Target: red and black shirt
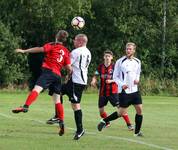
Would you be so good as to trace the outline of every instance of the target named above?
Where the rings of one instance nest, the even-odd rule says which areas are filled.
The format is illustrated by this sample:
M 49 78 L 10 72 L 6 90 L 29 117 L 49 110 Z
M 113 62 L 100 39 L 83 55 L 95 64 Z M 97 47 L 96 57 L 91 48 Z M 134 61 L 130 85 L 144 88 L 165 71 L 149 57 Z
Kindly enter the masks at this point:
M 118 93 L 118 87 L 116 83 L 115 82 L 108 84 L 107 85 L 106 80 L 112 80 L 113 78 L 114 64 L 110 64 L 107 68 L 104 64 L 100 64 L 98 67 L 97 71 L 98 71 L 100 78 L 100 90 L 99 95 L 102 96 L 110 96 L 112 94 Z

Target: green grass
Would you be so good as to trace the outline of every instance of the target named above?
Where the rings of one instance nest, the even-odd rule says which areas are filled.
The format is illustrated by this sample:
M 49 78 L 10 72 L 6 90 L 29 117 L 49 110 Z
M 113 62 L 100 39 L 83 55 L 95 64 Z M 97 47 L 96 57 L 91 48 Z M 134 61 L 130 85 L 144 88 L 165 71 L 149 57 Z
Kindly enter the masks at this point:
M 109 150 L 107 149 L 116 150 L 145 150 L 164 149 L 168 148 L 173 149 L 178 149 L 178 121 L 177 117 L 178 111 L 178 97 L 162 97 L 152 96 L 143 97 L 144 107 L 144 118 L 142 130 L 145 136 L 144 138 L 133 137 L 133 132 L 128 131 L 124 122 L 123 119 L 120 119 L 113 121 L 110 128 L 105 129 L 101 132 L 96 131 L 96 127 L 100 119 L 98 114 L 97 101 L 98 97 L 97 94 L 84 94 L 82 101 L 83 114 L 84 118 L 83 122 L 87 133 L 78 141 L 72 140 L 75 129 L 75 125 L 73 117 L 73 112 L 66 97 L 64 102 L 65 108 L 65 123 L 67 128 L 64 136 L 60 137 L 57 134 L 57 125 L 48 125 L 44 123 L 52 116 L 54 112 L 53 103 L 50 97 L 45 93 L 41 94 L 36 102 L 31 107 L 29 113 L 12 114 L 10 110 L 17 106 L 22 105 L 28 93 L 14 93 L 0 92 L 0 150 L 49 150 L 95 150 Z M 135 114 L 132 105 L 129 109 L 129 115 L 133 123 Z M 115 109 L 109 104 L 106 108 L 107 112 L 112 113 Z

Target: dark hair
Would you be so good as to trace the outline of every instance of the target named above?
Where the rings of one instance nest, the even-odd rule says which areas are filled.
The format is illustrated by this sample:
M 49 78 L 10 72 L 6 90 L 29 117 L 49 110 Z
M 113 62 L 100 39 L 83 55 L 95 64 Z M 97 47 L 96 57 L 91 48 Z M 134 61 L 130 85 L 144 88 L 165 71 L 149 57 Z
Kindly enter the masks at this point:
M 66 42 L 69 35 L 67 31 L 63 30 L 59 30 L 58 33 L 57 32 L 55 39 L 56 37 L 56 42 Z
M 109 54 L 113 56 L 113 52 L 110 50 L 105 50 L 104 52 L 104 56 L 105 54 Z

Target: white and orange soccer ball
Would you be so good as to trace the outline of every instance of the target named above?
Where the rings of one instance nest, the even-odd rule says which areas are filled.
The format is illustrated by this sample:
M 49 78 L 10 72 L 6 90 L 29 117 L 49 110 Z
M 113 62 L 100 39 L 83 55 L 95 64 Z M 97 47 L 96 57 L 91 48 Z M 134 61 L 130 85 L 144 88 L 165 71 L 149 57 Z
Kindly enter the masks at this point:
M 82 17 L 78 16 L 76 17 L 74 17 L 71 22 L 71 26 L 72 24 L 73 28 L 78 29 L 78 30 L 83 28 L 85 25 L 85 21 Z

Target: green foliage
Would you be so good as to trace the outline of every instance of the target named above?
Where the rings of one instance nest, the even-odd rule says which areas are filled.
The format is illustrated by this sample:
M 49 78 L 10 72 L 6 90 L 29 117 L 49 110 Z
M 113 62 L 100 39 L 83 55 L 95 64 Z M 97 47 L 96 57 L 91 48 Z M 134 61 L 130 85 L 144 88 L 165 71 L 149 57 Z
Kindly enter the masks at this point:
M 140 89 L 142 93 L 142 95 L 161 95 L 174 96 L 178 96 L 178 84 L 177 79 L 173 80 L 172 79 L 168 79 L 164 78 L 160 79 L 155 75 L 154 74 L 150 74 L 150 76 L 146 76 L 145 78 L 144 74 L 141 78 Z
M 15 48 L 19 47 L 19 45 L 20 39 L 14 36 L 5 25 L 1 22 L 0 23 L 0 80 L 1 86 L 3 85 L 7 85 L 13 83 L 18 83 L 19 80 L 24 78 L 26 57 L 21 56 L 23 55 L 19 55 L 17 56 L 14 52 Z
M 1 0 L 0 5 L 1 12 L 0 17 L 1 21 L 5 26 L 10 34 L 21 39 L 20 47 L 25 48 L 37 46 L 42 46 L 44 43 L 54 41 L 55 33 L 60 29 L 65 29 L 70 33 L 70 37 L 67 46 L 70 50 L 74 48 L 72 38 L 79 33 L 86 33 L 89 39 L 88 47 L 90 48 L 92 55 L 92 62 L 89 71 L 89 75 L 91 76 L 99 63 L 101 64 L 103 51 L 110 48 L 115 54 L 115 60 L 122 56 L 124 54 L 125 44 L 129 41 L 135 42 L 137 45 L 137 57 L 141 59 L 142 63 L 142 73 L 145 79 L 150 79 L 150 75 L 155 77 L 151 79 L 159 80 L 163 78 L 165 79 L 176 79 L 178 70 L 178 54 L 177 50 L 178 36 L 178 21 L 177 11 L 178 5 L 177 0 L 167 1 L 167 11 L 165 53 L 164 75 L 161 71 L 161 61 L 163 57 L 162 51 L 163 49 L 163 21 L 164 13 L 163 6 L 164 0 L 146 0 L 142 1 L 138 0 L 73 0 L 62 0 L 58 1 L 52 0 L 7 0 L 9 1 Z M 40 66 L 44 55 L 41 54 L 34 56 L 33 54 L 28 57 L 31 72 L 36 72 Z M 86 22 L 85 28 L 81 30 L 74 30 L 71 26 L 71 21 L 74 16 L 82 16 Z M 0 55 L 0 65 L 4 64 L 7 58 L 3 55 Z M 27 70 L 27 65 L 21 65 L 19 63 L 15 65 L 18 65 Z M 20 72 L 22 76 L 27 76 L 26 72 Z M 20 78 L 14 76 L 12 80 L 16 81 Z M 2 74 L 6 74 L 4 68 Z M 0 47 L 4 47 L 2 43 Z M 7 36 L 6 34 L 3 38 Z
M 107 0 L 103 1 L 99 0 L 94 0 L 92 10 L 94 13 L 94 19 L 91 20 L 90 29 L 88 30 L 93 31 L 89 34 L 93 37 L 91 46 L 93 49 L 94 59 L 96 63 L 101 61 L 98 56 L 107 48 L 109 48 L 115 52 L 116 57 L 120 57 L 123 53 L 124 47 L 126 42 L 130 41 L 134 42 L 138 45 L 137 50 L 137 55 L 142 61 L 142 66 L 144 75 L 149 75 L 152 70 L 156 70 L 158 72 L 161 65 L 162 51 L 162 35 L 163 27 L 162 29 L 163 17 L 163 1 L 159 0 L 160 1 L 138 1 L 140 0 L 132 1 L 125 1 Z M 172 37 L 174 28 L 170 26 L 172 18 L 174 18 L 176 14 L 176 9 L 177 4 L 175 0 L 167 3 L 167 17 L 166 48 L 166 52 L 165 73 L 166 77 L 174 76 L 176 75 L 177 69 L 174 64 L 177 57 L 176 44 L 175 37 Z M 173 60 L 174 56 L 175 57 L 174 61 Z

